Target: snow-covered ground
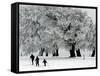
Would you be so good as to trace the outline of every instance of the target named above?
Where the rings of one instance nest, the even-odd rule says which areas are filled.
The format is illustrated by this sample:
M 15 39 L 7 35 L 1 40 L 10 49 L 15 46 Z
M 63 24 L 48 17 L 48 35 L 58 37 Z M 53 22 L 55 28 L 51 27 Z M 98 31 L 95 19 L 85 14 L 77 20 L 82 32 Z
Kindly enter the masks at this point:
M 74 58 L 62 57 L 46 57 L 45 58 L 47 61 L 48 62 L 46 67 L 44 66 L 42 62 L 44 58 L 44 57 L 39 57 L 40 59 L 40 66 L 38 67 L 35 66 L 35 61 L 33 66 L 32 64 L 31 66 L 31 58 L 30 60 L 29 56 L 24 56 L 26 57 L 20 57 L 19 62 L 19 70 L 22 71 L 30 71 L 39 70 L 43 70 L 58 69 L 63 69 L 76 68 L 80 68 L 91 67 L 95 67 L 96 65 L 96 61 L 95 57 L 86 57 L 84 60 L 82 57 L 78 58 L 79 57 Z

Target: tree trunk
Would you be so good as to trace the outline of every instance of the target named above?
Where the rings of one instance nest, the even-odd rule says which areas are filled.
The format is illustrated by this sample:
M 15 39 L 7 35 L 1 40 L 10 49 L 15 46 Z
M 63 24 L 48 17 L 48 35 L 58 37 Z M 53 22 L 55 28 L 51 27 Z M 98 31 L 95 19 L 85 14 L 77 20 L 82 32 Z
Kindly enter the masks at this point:
M 59 56 L 58 49 L 56 49 L 56 56 Z
M 51 55 L 55 56 L 55 52 Z
M 39 53 L 39 56 L 43 56 L 44 51 L 44 47 L 43 49 L 42 47 Z
M 75 44 L 73 42 L 72 47 L 72 49 L 70 51 L 70 57 L 75 57 Z
M 80 49 L 79 49 L 77 50 L 76 51 L 77 57 L 81 57 Z
M 48 56 L 48 52 L 46 52 L 46 56 Z
M 93 50 L 91 57 L 94 57 L 95 55 L 95 50 Z

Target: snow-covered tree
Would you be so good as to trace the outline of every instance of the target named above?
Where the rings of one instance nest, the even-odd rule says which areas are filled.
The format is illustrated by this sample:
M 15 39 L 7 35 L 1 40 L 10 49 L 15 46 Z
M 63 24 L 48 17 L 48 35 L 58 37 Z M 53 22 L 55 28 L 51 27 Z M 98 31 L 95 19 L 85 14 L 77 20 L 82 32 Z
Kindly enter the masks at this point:
M 84 12 L 78 9 L 74 8 L 67 7 L 63 7 L 39 6 L 32 6 L 30 5 L 26 7 L 27 6 L 22 5 L 21 7 L 20 5 L 20 13 L 19 11 L 20 17 L 19 32 L 19 40 L 20 48 L 21 52 L 24 52 L 24 54 L 28 54 L 34 52 L 40 51 L 39 54 L 40 55 L 42 56 L 44 51 L 45 53 L 46 51 L 46 56 L 48 56 L 48 53 L 51 53 L 56 56 L 60 55 L 58 53 L 58 51 L 60 46 L 62 45 L 66 47 L 68 46 L 71 47 L 70 51 L 70 55 L 71 57 L 75 57 L 75 50 L 79 48 L 79 49 L 84 48 L 92 49 L 92 50 L 96 47 L 95 44 L 96 37 L 95 24 L 94 25 L 90 17 Z

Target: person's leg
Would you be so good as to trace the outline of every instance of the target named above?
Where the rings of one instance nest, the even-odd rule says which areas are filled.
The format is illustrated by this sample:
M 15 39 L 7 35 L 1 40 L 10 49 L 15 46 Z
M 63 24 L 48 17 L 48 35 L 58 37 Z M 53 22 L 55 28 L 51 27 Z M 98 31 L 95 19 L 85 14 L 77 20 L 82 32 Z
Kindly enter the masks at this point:
M 39 63 L 38 61 L 38 65 L 39 67 Z
M 32 61 L 32 66 L 33 64 L 33 59 Z
M 46 66 L 46 63 L 44 63 L 44 66 Z
M 34 63 L 34 58 L 33 60 L 33 65 Z

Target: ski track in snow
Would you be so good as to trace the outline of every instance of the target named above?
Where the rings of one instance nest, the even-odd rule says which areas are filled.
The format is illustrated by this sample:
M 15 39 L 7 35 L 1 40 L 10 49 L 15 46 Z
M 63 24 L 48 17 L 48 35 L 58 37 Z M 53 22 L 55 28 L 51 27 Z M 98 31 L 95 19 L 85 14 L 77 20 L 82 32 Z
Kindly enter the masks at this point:
M 29 56 L 25 56 L 27 57 L 20 57 L 19 60 L 19 70 L 22 71 L 29 71 L 44 70 L 59 69 L 63 69 L 78 68 L 82 68 L 91 67 L 95 67 L 96 65 L 96 61 L 95 57 L 87 57 L 84 59 L 81 57 L 77 58 L 79 57 L 74 58 L 62 57 L 52 57 L 54 58 L 50 57 L 39 57 L 40 59 L 39 65 L 40 63 L 39 67 L 36 67 L 35 65 L 35 61 L 33 66 L 32 64 L 31 66 L 31 58 L 30 60 Z M 42 62 L 44 58 L 47 60 L 47 66 L 45 67 Z

